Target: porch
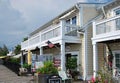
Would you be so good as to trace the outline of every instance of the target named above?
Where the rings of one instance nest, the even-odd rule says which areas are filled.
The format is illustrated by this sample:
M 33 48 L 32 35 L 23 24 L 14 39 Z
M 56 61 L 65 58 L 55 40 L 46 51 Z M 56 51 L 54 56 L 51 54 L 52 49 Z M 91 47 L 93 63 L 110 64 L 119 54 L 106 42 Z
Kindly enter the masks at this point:
M 116 61 L 116 52 L 119 52 L 120 50 L 120 45 L 119 47 L 120 43 L 120 15 L 116 15 L 116 16 L 106 19 L 105 19 L 98 21 L 93 22 L 93 36 L 92 40 L 93 48 L 93 66 L 94 76 L 96 76 L 96 73 L 94 72 L 98 71 L 98 68 L 99 70 L 101 66 L 106 65 L 105 62 L 105 61 L 107 62 L 109 61 L 105 59 L 108 58 L 108 55 L 113 55 L 112 65 L 112 69 L 115 69 L 113 68 L 118 67 L 119 69 L 120 62 L 117 58 L 117 63 Z M 119 56 L 119 54 L 117 54 L 118 58 Z M 113 74 L 114 76 L 114 73 Z
M 106 68 L 109 75 L 110 76 L 115 79 L 117 78 L 118 80 L 119 78 L 118 74 L 120 74 L 119 70 L 120 72 L 120 39 L 115 39 L 117 40 L 111 40 L 107 41 L 95 42 L 97 43 L 92 46 L 96 45 L 95 46 L 93 52 L 94 52 L 93 59 L 93 64 L 94 64 L 93 66 L 94 70 L 93 68 L 94 76 L 96 77 L 98 73 L 97 72 L 97 71 L 104 70 L 105 73 L 106 70 Z

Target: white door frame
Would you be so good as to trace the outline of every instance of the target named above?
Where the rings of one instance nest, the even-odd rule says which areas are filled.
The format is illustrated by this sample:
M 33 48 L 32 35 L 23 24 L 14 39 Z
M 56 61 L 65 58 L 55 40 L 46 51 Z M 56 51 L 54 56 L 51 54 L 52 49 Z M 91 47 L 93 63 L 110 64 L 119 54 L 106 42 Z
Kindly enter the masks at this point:
M 79 51 L 71 51 L 69 52 L 65 52 L 65 56 L 66 54 L 77 55 L 77 71 L 79 71 L 80 58 L 80 54 Z
M 115 63 L 116 65 L 115 60 L 115 55 L 116 53 L 120 54 L 120 50 L 116 50 L 114 51 L 113 52 L 113 57 L 114 55 L 113 62 L 113 78 L 115 75 L 116 66 Z

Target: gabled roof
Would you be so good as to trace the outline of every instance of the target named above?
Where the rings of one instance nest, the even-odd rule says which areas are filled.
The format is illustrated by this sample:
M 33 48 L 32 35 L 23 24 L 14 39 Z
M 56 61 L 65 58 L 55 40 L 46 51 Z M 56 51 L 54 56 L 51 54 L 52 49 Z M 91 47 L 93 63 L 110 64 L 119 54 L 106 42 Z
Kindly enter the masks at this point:
M 72 7 L 64 12 L 53 19 L 48 22 L 37 29 L 28 35 L 31 36 L 37 33 L 43 29 L 51 25 L 53 22 L 54 21 L 57 19 L 58 19 L 66 14 L 71 11 L 75 9 L 77 10 L 79 5 L 79 7 L 82 5 L 100 5 L 105 3 L 88 3 L 84 2 L 80 2 L 76 4 Z
M 113 0 L 109 2 L 103 6 L 105 9 L 108 9 L 112 7 L 112 8 L 120 5 L 120 0 Z
M 51 20 L 37 29 L 28 35 L 30 35 L 30 36 L 35 34 L 36 33 L 37 33 L 41 30 L 49 26 L 53 23 L 54 20 L 58 19 L 69 12 L 70 11 L 77 8 L 75 7 L 77 6 L 74 6 L 72 7 L 63 13 Z

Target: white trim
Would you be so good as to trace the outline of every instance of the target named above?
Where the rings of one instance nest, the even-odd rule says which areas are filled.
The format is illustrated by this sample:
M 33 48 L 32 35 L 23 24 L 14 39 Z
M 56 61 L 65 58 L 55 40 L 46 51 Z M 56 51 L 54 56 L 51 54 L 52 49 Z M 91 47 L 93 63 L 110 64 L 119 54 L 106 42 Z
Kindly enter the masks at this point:
M 79 51 L 72 51 L 68 52 L 65 52 L 65 56 L 66 54 L 70 54 L 74 56 L 75 55 L 77 55 L 77 71 L 81 71 L 79 69 L 79 64 L 82 64 L 80 62 L 80 58 L 83 58 L 79 56 L 81 55 L 80 54 Z
M 88 52 L 87 47 L 87 29 L 84 34 L 84 66 L 83 79 L 86 80 L 87 78 L 88 65 L 87 62 L 87 50 Z
M 40 47 L 40 55 L 43 55 L 43 47 Z
M 116 31 L 112 31 L 114 32 L 105 33 L 100 35 L 98 35 L 92 38 L 92 42 L 98 42 L 111 40 L 119 39 L 120 37 L 120 30 Z
M 81 28 L 83 26 L 83 6 L 82 5 L 79 6 L 78 4 L 77 7 L 79 9 L 78 17 L 80 17 L 78 18 L 79 20 L 78 22 L 80 22 L 78 23 L 80 25 Z M 80 23 L 80 24 L 79 23 Z
M 65 62 L 66 64 L 65 55 L 65 42 L 63 41 L 61 41 L 60 51 L 61 49 L 60 53 L 61 51 L 61 69 L 62 71 L 66 71 Z
M 120 50 L 111 51 L 113 52 L 114 59 L 113 60 L 113 68 L 116 67 L 115 64 L 115 55 L 116 53 L 120 53 Z
M 115 54 L 118 53 L 120 54 L 120 50 L 111 51 L 113 52 L 114 59 L 113 57 L 113 77 L 115 77 L 115 76 L 116 68 L 115 70 L 116 66 L 115 63 L 116 65 L 115 60 Z
M 93 76 L 96 77 L 96 73 L 98 69 L 98 53 L 97 49 L 98 51 L 97 47 L 97 43 L 96 43 L 94 44 L 93 45 Z

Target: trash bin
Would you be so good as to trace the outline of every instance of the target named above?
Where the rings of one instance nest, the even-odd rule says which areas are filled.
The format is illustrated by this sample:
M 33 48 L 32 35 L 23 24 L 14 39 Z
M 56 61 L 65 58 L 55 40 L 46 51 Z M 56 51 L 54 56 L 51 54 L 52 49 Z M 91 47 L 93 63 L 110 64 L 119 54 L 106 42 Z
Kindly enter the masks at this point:
M 46 83 L 62 83 L 62 80 L 60 76 L 58 75 L 52 75 L 48 77 L 48 82 Z

